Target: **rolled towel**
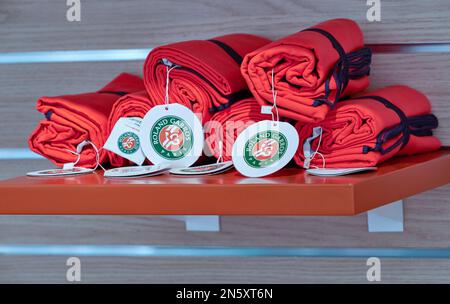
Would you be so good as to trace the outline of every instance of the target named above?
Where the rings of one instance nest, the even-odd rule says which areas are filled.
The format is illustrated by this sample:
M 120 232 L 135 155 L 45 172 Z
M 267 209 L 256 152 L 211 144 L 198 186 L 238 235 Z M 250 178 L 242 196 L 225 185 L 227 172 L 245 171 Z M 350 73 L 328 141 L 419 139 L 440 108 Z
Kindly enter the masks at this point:
M 338 102 L 322 122 L 307 125 L 300 123 L 296 124 L 300 139 L 300 145 L 295 157 L 296 163 L 301 166 L 305 165 L 304 144 L 311 137 L 314 128 L 319 126 L 323 129 L 322 138 L 318 137 L 311 141 L 311 151 L 316 151 L 320 140 L 318 152 L 322 154 L 325 161 L 325 167 L 334 168 L 345 168 L 374 166 L 396 155 L 407 155 L 432 151 L 440 148 L 442 142 L 432 135 L 432 130 L 438 127 L 438 120 L 431 112 L 431 106 L 427 97 L 415 89 L 405 86 L 395 85 L 373 91 L 356 98 Z M 323 160 L 319 153 L 311 161 L 311 166 L 323 167 Z
M 159 104 L 163 104 L 165 100 L 166 79 L 168 67 L 176 67 L 170 71 L 170 82 L 169 91 L 170 101 L 182 104 L 201 115 L 203 122 L 209 120 L 213 113 L 229 106 L 235 102 L 251 96 L 246 84 L 240 72 L 240 65 L 244 56 L 248 53 L 270 42 L 266 39 L 258 36 L 246 34 L 231 34 L 207 40 L 195 40 L 180 42 L 158 47 L 150 52 L 144 64 L 144 80 L 147 91 L 151 100 Z
M 142 79 L 134 75 L 122 73 L 101 89 L 95 92 L 51 97 L 40 97 L 37 103 L 37 110 L 45 115 L 46 119 L 41 121 L 29 138 L 29 146 L 31 150 L 47 158 L 58 166 L 75 161 L 78 157 L 73 154 L 78 144 L 86 140 L 90 141 L 99 149 L 103 146 L 109 134 L 108 123 L 108 118 L 115 101 L 127 93 L 143 90 L 144 86 Z M 77 166 L 92 167 L 96 166 L 96 153 L 92 146 L 87 146 L 82 151 Z M 108 164 L 107 151 L 101 149 L 99 161 L 103 164 Z
M 233 144 L 240 133 L 246 128 L 252 124 L 259 121 L 272 118 L 266 114 L 261 114 L 261 107 L 254 98 L 249 98 L 235 103 L 228 108 L 220 111 L 214 114 L 210 121 L 206 123 L 204 127 L 205 137 L 205 142 L 208 149 L 214 157 L 219 158 L 220 154 L 220 147 L 222 147 L 222 160 L 227 161 L 231 160 L 231 155 Z
M 337 100 L 364 90 L 369 84 L 369 77 L 371 58 L 371 52 L 369 48 L 364 47 L 363 33 L 357 23 L 348 19 L 336 19 L 320 23 L 312 27 L 275 41 L 246 55 L 241 66 L 242 73 L 250 89 L 258 102 L 262 105 L 273 103 L 272 92 L 272 71 L 274 75 L 274 81 L 277 92 L 277 105 L 281 116 L 303 122 L 317 122 L 323 120 L 329 110 Z
M 109 133 L 113 130 L 114 126 L 121 117 L 134 117 L 143 118 L 145 115 L 154 105 L 150 100 L 146 91 L 144 90 L 137 92 L 128 94 L 124 96 L 117 100 L 114 104 L 108 120 L 107 128 Z M 109 160 L 112 167 L 117 167 L 130 166 L 134 163 L 110 151 L 108 151 Z

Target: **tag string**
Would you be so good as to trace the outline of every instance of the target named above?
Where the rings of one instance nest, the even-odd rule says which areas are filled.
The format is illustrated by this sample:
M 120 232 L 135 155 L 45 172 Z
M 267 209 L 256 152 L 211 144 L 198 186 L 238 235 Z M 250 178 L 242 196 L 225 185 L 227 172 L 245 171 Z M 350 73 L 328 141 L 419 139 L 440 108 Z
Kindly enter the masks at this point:
M 320 147 L 322 139 L 322 136 L 323 132 L 320 132 L 319 138 L 316 150 L 315 150 L 311 156 L 310 155 L 309 162 L 310 162 L 314 159 L 316 155 L 319 155 L 322 159 L 322 169 L 324 169 L 326 165 L 326 163 L 324 155 L 318 151 Z M 317 169 L 319 169 L 319 167 L 317 166 L 311 166 Z
M 272 120 L 275 121 L 275 118 L 274 111 L 275 109 L 276 116 L 276 120 L 278 123 L 279 119 L 279 115 L 278 108 L 276 103 L 277 99 L 277 92 L 275 86 L 274 72 L 274 68 L 272 69 L 271 82 L 271 89 L 272 93 L 273 103 L 271 114 L 272 116 Z
M 94 172 L 99 166 L 103 171 L 107 171 L 106 170 L 100 163 L 100 152 L 103 148 L 98 149 L 96 145 L 90 141 L 86 140 L 78 144 L 76 150 L 78 151 L 73 151 L 68 149 L 64 149 L 67 151 L 72 154 L 76 155 L 77 157 L 76 161 L 72 163 L 64 164 L 66 165 L 71 164 L 69 165 L 74 166 L 80 161 L 81 155 L 81 153 L 83 149 L 86 145 L 91 145 L 93 148 L 96 154 L 96 164 L 94 168 L 93 167 Z
M 165 99 L 166 111 L 168 106 L 170 102 L 169 99 L 169 89 L 170 81 L 169 76 L 171 71 L 177 67 L 178 66 L 173 66 L 169 68 L 169 66 L 166 66 L 166 77 L 165 94 Z
M 219 154 L 219 155 L 217 159 L 217 164 L 222 162 L 223 158 L 223 142 L 220 138 L 219 140 L 218 144 Z

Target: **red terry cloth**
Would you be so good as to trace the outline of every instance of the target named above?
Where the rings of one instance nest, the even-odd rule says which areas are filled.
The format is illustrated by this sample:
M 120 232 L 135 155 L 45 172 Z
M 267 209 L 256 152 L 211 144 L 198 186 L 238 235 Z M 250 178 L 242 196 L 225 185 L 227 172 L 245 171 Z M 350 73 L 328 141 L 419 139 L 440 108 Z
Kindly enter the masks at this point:
M 108 120 L 108 133 L 110 133 L 119 119 L 122 117 L 136 117 L 143 118 L 145 115 L 154 105 L 150 100 L 146 91 L 146 90 L 128 94 L 122 97 L 115 102 Z M 117 167 L 130 166 L 134 163 L 110 151 L 107 151 L 109 157 L 110 163 L 112 167 Z
M 314 127 L 321 126 L 323 130 L 323 136 L 318 151 L 323 154 L 326 161 L 325 168 L 345 168 L 374 166 L 396 155 L 408 155 L 432 151 L 441 148 L 441 143 L 438 138 L 432 136 L 432 130 L 438 127 L 438 120 L 431 112 L 431 106 L 427 97 L 415 89 L 405 86 L 395 85 L 369 92 L 360 97 L 338 102 L 334 109 L 329 112 L 325 120 L 319 123 L 305 125 L 297 122 L 296 128 L 299 132 L 300 142 L 299 148 L 294 159 L 298 165 L 303 166 L 304 162 L 303 145 L 306 139 L 310 137 Z M 322 167 L 322 158 L 317 154 L 311 162 L 312 166 Z M 312 150 L 316 151 L 319 137 L 312 142 Z
M 272 104 L 272 69 L 274 73 L 274 81 L 277 94 L 277 105 L 281 116 L 303 122 L 317 122 L 323 120 L 329 110 L 337 100 L 364 90 L 368 87 L 371 58 L 371 52 L 369 48 L 364 47 L 363 33 L 357 23 L 348 19 L 335 19 L 320 23 L 312 27 L 273 42 L 257 50 L 246 55 L 241 67 L 241 71 L 252 93 L 261 105 Z
M 205 137 L 205 143 L 209 150 L 215 158 L 219 158 L 220 154 L 220 142 L 222 142 L 222 160 L 227 161 L 231 160 L 232 148 L 236 139 L 241 132 L 249 126 L 256 122 L 267 119 L 271 119 L 270 115 L 265 114 L 261 114 L 261 107 L 254 98 L 249 98 L 237 102 L 233 104 L 228 108 L 220 111 L 214 114 L 209 122 L 206 123 L 204 127 Z
M 144 89 L 143 81 L 138 76 L 122 73 L 97 92 L 51 97 L 40 97 L 37 103 L 37 110 L 46 116 L 46 120 L 42 120 L 29 137 L 29 146 L 31 150 L 47 158 L 58 166 L 75 161 L 78 157 L 69 151 L 76 151 L 76 146 L 87 139 L 95 144 L 98 149 L 102 147 L 109 135 L 109 131 L 107 127 L 108 117 L 115 101 L 122 96 L 128 93 Z M 76 165 L 83 167 L 94 167 L 96 163 L 96 154 L 94 149 L 89 145 L 82 150 L 80 160 Z M 100 154 L 100 163 L 107 164 L 108 160 L 106 150 L 102 150 Z
M 144 64 L 144 82 L 151 100 L 159 104 L 163 104 L 165 100 L 165 94 L 167 67 L 176 67 L 170 71 L 170 83 L 169 90 L 170 102 L 175 102 L 186 106 L 196 113 L 201 113 L 202 121 L 206 123 L 213 113 L 222 109 L 237 101 L 252 96 L 240 72 L 240 66 L 243 56 L 252 51 L 270 42 L 270 41 L 262 37 L 246 34 L 231 34 L 207 40 L 196 40 L 180 42 L 158 47 L 150 52 Z

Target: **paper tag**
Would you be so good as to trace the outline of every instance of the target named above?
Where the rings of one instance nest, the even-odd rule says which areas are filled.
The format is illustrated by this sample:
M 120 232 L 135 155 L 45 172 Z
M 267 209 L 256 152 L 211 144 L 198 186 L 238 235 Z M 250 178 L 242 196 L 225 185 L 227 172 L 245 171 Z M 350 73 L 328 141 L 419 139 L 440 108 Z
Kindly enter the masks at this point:
M 169 171 L 171 174 L 180 175 L 208 175 L 219 174 L 224 172 L 227 171 L 233 167 L 233 163 L 232 161 L 229 161 L 225 162 L 217 163 L 205 165 L 186 168 L 181 168 L 173 169 Z
M 270 106 L 261 106 L 261 114 L 270 114 L 268 115 L 272 114 L 272 108 L 274 107 Z
M 335 176 L 340 176 L 345 175 L 362 172 L 368 171 L 372 171 L 377 170 L 377 167 L 361 167 L 359 168 L 349 168 L 329 169 L 325 169 L 321 168 L 315 169 L 310 169 L 306 170 L 307 173 L 312 175 L 323 176 L 330 176 L 328 177 Z
M 94 171 L 94 169 L 90 169 L 81 167 L 73 167 L 71 168 L 67 168 L 49 169 L 30 172 L 29 172 L 25 175 L 29 176 L 34 177 L 55 177 L 59 176 L 78 175 L 83 174 L 90 173 Z
M 265 120 L 251 125 L 240 134 L 233 145 L 232 156 L 233 164 L 240 173 L 248 177 L 259 177 L 271 174 L 281 169 L 293 158 L 299 143 L 299 137 L 295 128 L 289 123 Z
M 145 161 L 145 156 L 141 148 L 140 139 L 139 140 L 140 127 L 142 120 L 141 118 L 129 117 L 123 117 L 118 120 L 110 134 L 103 148 L 112 152 L 137 164 L 140 165 Z
M 63 164 L 63 168 L 61 168 L 65 170 L 72 169 L 75 167 L 75 163 L 73 162 L 71 163 L 67 163 Z
M 314 152 L 311 144 L 313 140 L 320 136 L 321 136 L 323 131 L 321 127 L 315 127 L 314 129 L 313 127 L 312 135 L 308 138 L 305 141 L 303 145 L 303 154 L 305 158 L 303 167 L 307 170 L 310 166 L 310 163 L 312 159 Z
M 204 140 L 202 126 L 197 116 L 185 106 L 174 103 L 172 104 L 155 106 L 146 114 L 142 122 L 141 127 L 140 138 L 143 151 L 146 157 L 154 164 L 169 163 L 172 168 L 185 168 L 191 166 L 201 156 Z
M 139 166 L 133 166 L 116 168 L 105 171 L 104 176 L 107 177 L 123 177 L 121 178 L 130 177 L 142 177 L 159 175 L 169 170 L 170 166 L 166 164 L 159 164 L 161 165 Z

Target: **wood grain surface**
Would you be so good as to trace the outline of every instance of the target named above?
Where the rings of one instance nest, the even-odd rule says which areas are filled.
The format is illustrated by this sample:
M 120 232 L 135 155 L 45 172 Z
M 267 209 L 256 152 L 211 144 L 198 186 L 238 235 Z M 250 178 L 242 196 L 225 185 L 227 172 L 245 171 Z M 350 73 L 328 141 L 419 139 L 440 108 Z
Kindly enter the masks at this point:
M 232 284 L 279 283 L 354 283 L 359 284 L 368 283 L 366 276 L 367 269 L 366 259 L 276 258 L 188 258 L 181 257 L 165 258 L 127 258 L 105 257 L 81 257 L 81 283 L 174 283 L 185 284 L 192 283 L 201 284 L 214 283 L 221 284 L 228 283 Z M 1 257 L 0 262 L 0 283 L 66 283 L 66 261 L 68 257 L 21 256 L 17 257 Z M 388 259 L 381 259 L 381 283 L 450 283 L 450 261 L 446 260 Z
M 369 22 L 366 18 L 368 7 L 365 0 L 340 0 L 338 6 L 335 1 L 325 0 L 290 1 L 268 0 L 234 0 L 228 1 L 212 0 L 206 1 L 198 0 L 186 2 L 182 0 L 129 0 L 125 1 L 113 0 L 81 1 L 81 22 L 67 22 L 66 17 L 67 8 L 65 1 L 45 0 L 38 1 L 26 0 L 3 0 L 0 4 L 0 52 L 77 49 L 138 48 L 154 46 L 187 39 L 202 39 L 233 32 L 247 32 L 276 38 L 287 35 L 327 19 L 338 18 L 352 18 L 359 22 L 364 31 L 368 43 L 450 42 L 450 21 L 449 17 L 450 3 L 446 0 L 434 0 L 431 5 L 428 1 L 410 0 L 381 1 L 381 22 Z

